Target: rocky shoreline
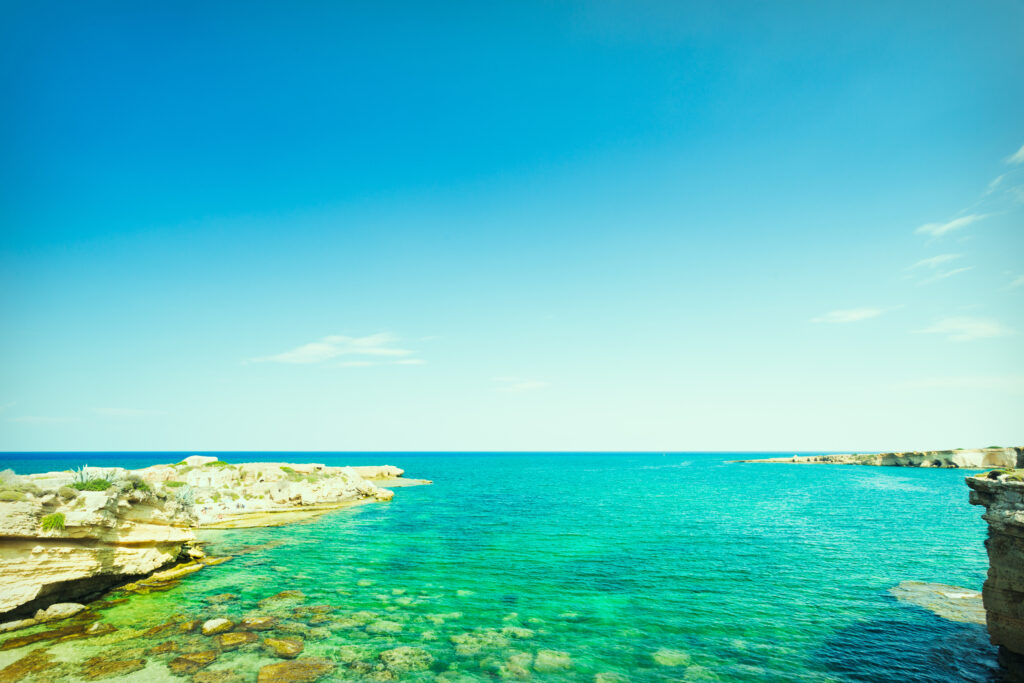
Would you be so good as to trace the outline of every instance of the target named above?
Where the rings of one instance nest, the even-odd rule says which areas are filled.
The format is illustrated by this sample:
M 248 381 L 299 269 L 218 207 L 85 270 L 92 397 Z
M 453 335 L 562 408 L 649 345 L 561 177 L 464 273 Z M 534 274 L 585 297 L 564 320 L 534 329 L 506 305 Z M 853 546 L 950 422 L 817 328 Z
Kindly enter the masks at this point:
M 989 572 L 983 587 L 983 601 L 986 613 L 986 620 L 991 642 L 999 647 L 1000 661 L 1007 670 L 1009 681 L 1024 681 L 1024 455 L 1021 455 L 1013 468 L 1002 469 L 967 478 L 966 483 L 971 488 L 970 503 L 986 508 L 982 518 L 988 523 L 989 535 L 985 544 L 989 557 Z
M 178 463 L 138 469 L 84 467 L 78 470 L 19 476 L 8 469 L 0 474 L 0 612 L 0 633 L 49 620 L 47 612 L 52 606 L 93 600 L 118 585 L 150 581 L 154 585 L 173 580 L 218 561 L 205 556 L 196 541 L 196 528 L 232 528 L 277 525 L 313 517 L 338 508 L 366 502 L 390 500 L 394 494 L 386 485 L 412 485 L 430 482 L 402 479 L 403 471 L 396 467 L 330 467 L 320 464 L 270 463 L 229 464 L 214 457 L 196 455 Z
M 995 467 L 1014 467 L 1018 460 L 1024 453 L 1024 447 L 989 447 L 977 449 L 965 449 L 857 454 L 831 454 L 808 456 L 797 456 L 729 461 L 735 463 L 830 464 L 876 466 L 981 469 Z

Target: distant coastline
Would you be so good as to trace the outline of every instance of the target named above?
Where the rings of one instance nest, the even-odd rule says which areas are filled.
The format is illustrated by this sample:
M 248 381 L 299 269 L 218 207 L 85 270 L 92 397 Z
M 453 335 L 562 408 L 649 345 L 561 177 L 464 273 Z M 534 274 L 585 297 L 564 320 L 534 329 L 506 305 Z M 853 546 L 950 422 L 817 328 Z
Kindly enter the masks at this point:
M 1018 460 L 1024 452 L 1024 447 L 1007 447 L 991 446 L 985 448 L 900 452 L 853 454 L 833 454 L 737 460 L 728 461 L 732 463 L 776 463 L 809 465 L 820 464 L 906 467 L 981 469 L 993 467 L 1015 467 Z

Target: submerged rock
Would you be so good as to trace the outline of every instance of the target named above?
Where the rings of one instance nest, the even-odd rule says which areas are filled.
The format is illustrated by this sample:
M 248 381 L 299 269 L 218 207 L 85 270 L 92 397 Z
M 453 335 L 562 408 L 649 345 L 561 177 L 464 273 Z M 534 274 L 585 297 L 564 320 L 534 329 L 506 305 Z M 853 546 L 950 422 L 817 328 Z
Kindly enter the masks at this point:
M 273 654 L 278 657 L 289 659 L 293 659 L 301 653 L 304 647 L 304 642 L 298 638 L 265 638 L 262 642 L 263 648 L 269 651 Z
M 49 672 L 57 666 L 56 659 L 46 648 L 38 648 L 0 670 L 0 683 L 15 683 L 31 676 Z
M 208 650 L 203 652 L 191 653 L 182 655 L 172 660 L 168 665 L 172 672 L 179 674 L 191 674 L 199 671 L 215 661 L 219 654 L 217 650 Z
M 255 633 L 247 631 L 242 631 L 238 632 L 230 632 L 217 635 L 215 639 L 220 648 L 225 651 L 231 651 L 250 643 L 256 642 L 259 638 Z
M 259 601 L 259 606 L 264 607 L 271 605 L 277 602 L 286 601 L 298 601 L 302 600 L 306 597 L 305 594 L 298 590 L 285 590 Z
M 531 669 L 534 658 L 530 653 L 514 653 L 499 667 L 498 673 L 502 678 L 527 679 L 531 677 Z
M 234 626 L 234 622 L 224 618 L 217 618 L 206 621 L 202 625 L 201 631 L 203 635 L 210 636 L 222 633 L 231 630 Z
M 570 655 L 566 652 L 550 650 L 540 650 L 536 655 L 533 666 L 535 671 L 543 673 L 548 673 L 571 669 L 573 665 Z
M 82 678 L 90 681 L 122 676 L 140 670 L 146 666 L 146 659 L 111 659 L 105 656 L 96 656 L 84 662 L 80 672 Z
M 663 648 L 652 654 L 652 658 L 657 665 L 665 667 L 675 667 L 688 665 L 690 661 L 690 656 L 687 652 L 679 650 Z
M 145 650 L 147 655 L 161 655 L 179 651 L 179 644 L 174 641 L 169 640 Z
M 366 625 L 365 632 L 373 634 L 387 634 L 400 632 L 403 629 L 402 624 L 394 621 L 384 620 L 379 620 Z
M 196 673 L 192 678 L 192 683 L 242 683 L 246 680 L 243 676 L 231 670 L 206 670 Z
M 277 622 L 277 618 L 272 616 L 250 616 L 242 619 L 239 625 L 239 628 L 250 631 L 265 631 L 273 629 Z
M 379 657 L 382 663 L 391 671 L 401 672 L 425 670 L 429 668 L 434 659 L 430 653 L 423 649 L 407 646 L 403 646 L 389 650 L 380 653 Z
M 594 675 L 594 683 L 628 683 L 629 679 L 622 674 L 611 672 L 600 672 Z
M 465 657 L 472 657 L 487 649 L 503 649 L 509 646 L 509 639 L 496 631 L 486 630 L 454 635 L 449 638 L 455 646 L 456 655 Z
M 535 633 L 533 630 L 526 628 L 514 626 L 507 626 L 501 629 L 502 634 L 511 638 L 518 639 L 525 639 L 533 637 Z
M 904 581 L 889 591 L 896 599 L 925 608 L 943 618 L 958 622 L 986 624 L 986 617 L 982 602 L 982 593 L 969 589 L 950 585 L 912 581 Z
M 258 674 L 258 683 L 312 683 L 329 674 L 334 670 L 334 665 L 329 660 L 315 657 L 309 657 L 271 664 L 262 667 Z

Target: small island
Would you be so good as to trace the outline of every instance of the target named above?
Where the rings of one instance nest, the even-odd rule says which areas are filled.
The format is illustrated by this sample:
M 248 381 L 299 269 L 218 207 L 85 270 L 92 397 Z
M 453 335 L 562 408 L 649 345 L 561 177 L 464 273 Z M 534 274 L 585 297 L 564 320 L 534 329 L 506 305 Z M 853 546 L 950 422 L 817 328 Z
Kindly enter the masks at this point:
M 430 481 L 403 478 L 404 471 L 396 467 L 331 467 L 321 464 L 271 463 L 228 463 L 211 456 L 193 455 L 178 463 L 137 469 L 81 467 L 76 471 L 18 475 L 10 470 L 0 471 L 0 574 L 5 578 L 0 597 L 0 633 L 64 617 L 113 588 L 145 579 L 173 580 L 221 560 L 207 557 L 196 541 L 195 529 L 271 526 L 307 519 L 347 506 L 393 499 L 391 487 L 426 484 Z

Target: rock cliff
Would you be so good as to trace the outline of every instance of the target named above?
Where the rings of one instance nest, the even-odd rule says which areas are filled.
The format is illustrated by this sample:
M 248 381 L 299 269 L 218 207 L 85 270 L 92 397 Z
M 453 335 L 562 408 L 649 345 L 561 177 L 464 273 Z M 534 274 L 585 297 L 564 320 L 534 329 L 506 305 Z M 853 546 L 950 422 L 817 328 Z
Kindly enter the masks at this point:
M 1024 453 L 1024 447 L 988 447 L 990 448 L 910 452 L 895 452 L 875 454 L 837 454 L 810 456 L 798 456 L 735 461 L 739 462 L 764 462 L 798 464 L 846 464 L 875 466 L 920 467 L 977 469 L 993 467 L 1014 467 L 1019 459 Z
M 986 619 L 991 641 L 1000 648 L 1000 660 L 1007 669 L 1010 681 L 1024 681 L 1024 469 L 1015 470 L 1007 469 L 967 478 L 967 484 L 971 488 L 970 503 L 986 508 L 983 516 L 989 527 L 989 536 L 985 544 L 988 552 L 990 565 L 988 575 L 983 588 L 983 600 L 986 611 Z M 1024 454 L 1014 464 L 1019 468 L 1024 468 Z
M 174 562 L 195 538 L 190 526 L 196 522 L 190 507 L 173 498 L 155 493 L 137 482 L 126 480 L 99 490 L 78 490 L 63 483 L 47 486 L 47 478 L 16 477 L 6 472 L 0 492 L 0 574 L 3 578 L 0 590 L 0 621 L 26 616 L 54 602 L 78 601 Z
M 361 501 L 390 500 L 395 494 L 364 479 L 356 469 L 318 464 L 267 463 L 230 464 L 209 456 L 192 456 L 177 464 L 154 466 L 139 470 L 86 468 L 74 471 L 19 476 L 8 470 L 0 473 L 0 623 L 27 617 L 53 603 L 81 601 L 182 560 L 203 555 L 193 547 L 195 527 L 244 527 L 287 523 Z M 428 482 L 399 479 L 404 472 L 395 466 L 360 468 L 378 483 L 401 482 L 405 485 Z M 187 570 L 202 568 L 197 562 Z

